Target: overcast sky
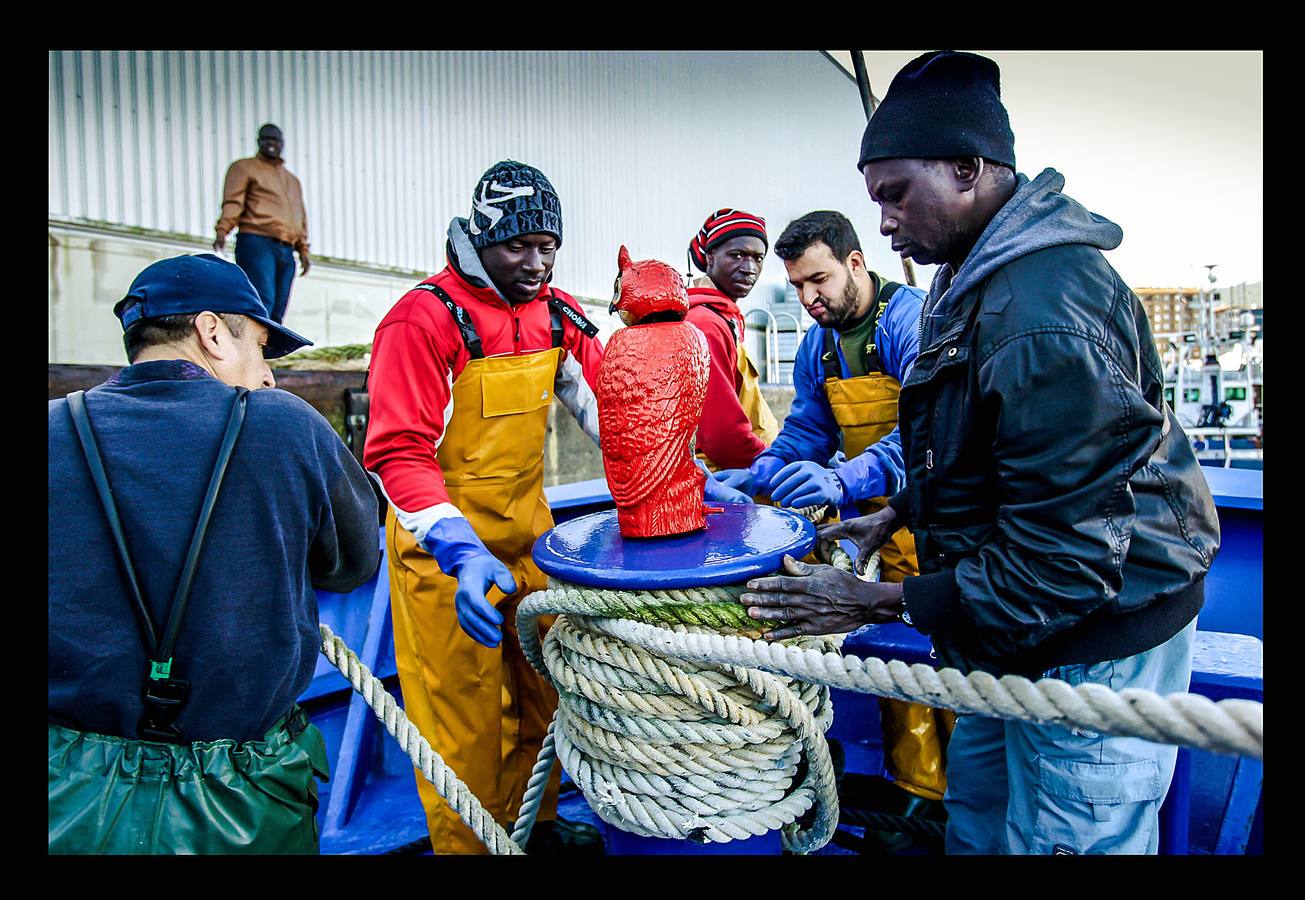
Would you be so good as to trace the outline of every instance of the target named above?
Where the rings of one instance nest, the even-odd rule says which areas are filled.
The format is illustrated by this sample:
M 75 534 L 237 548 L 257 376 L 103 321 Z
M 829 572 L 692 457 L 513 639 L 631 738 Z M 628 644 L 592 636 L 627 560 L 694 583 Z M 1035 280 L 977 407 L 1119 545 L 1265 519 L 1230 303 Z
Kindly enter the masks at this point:
M 1206 263 L 1214 263 L 1219 285 L 1263 280 L 1263 53 L 1256 51 L 976 51 L 1000 65 L 1002 97 L 1010 116 L 1019 171 L 1032 177 L 1050 166 L 1066 177 L 1065 193 L 1123 227 L 1124 242 L 1106 256 L 1130 286 L 1194 286 Z M 869 51 L 864 53 L 872 89 L 882 99 L 896 71 L 924 51 Z M 927 285 L 933 267 L 918 267 L 920 284 Z

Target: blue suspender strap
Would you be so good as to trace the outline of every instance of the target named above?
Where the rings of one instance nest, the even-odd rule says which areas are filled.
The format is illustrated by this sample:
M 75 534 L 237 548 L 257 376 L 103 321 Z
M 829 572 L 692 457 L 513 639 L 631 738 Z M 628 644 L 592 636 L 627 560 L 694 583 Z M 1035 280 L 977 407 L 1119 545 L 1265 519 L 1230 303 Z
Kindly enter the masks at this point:
M 173 599 L 162 641 L 158 641 L 128 552 L 120 518 L 86 408 L 82 390 L 68 395 L 70 413 L 114 539 L 116 549 L 146 634 L 150 659 L 150 669 L 145 685 L 143 714 L 137 729 L 145 739 L 178 743 L 181 730 L 174 724 L 189 697 L 189 680 L 171 678 L 172 655 L 191 591 L 195 570 L 205 542 L 208 526 L 230 459 L 244 422 L 248 393 L 245 388 L 237 388 L 222 441 Z

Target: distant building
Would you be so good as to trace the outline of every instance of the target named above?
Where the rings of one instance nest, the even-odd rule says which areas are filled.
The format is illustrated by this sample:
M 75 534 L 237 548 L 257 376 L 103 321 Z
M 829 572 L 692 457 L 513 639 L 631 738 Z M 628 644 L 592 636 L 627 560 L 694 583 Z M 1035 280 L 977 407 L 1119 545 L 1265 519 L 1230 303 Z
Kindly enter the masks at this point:
M 1164 356 L 1171 345 L 1197 344 L 1201 326 L 1197 288 L 1141 287 L 1133 289 L 1146 310 L 1158 351 Z M 1216 340 L 1249 342 L 1262 334 L 1263 324 L 1262 281 L 1214 289 L 1211 295 L 1213 314 L 1212 331 Z
M 1257 331 L 1262 333 L 1263 322 L 1262 282 L 1246 283 L 1215 290 L 1214 295 L 1215 332 L 1218 338 L 1228 340 L 1248 339 Z
M 1140 298 L 1148 316 L 1157 344 L 1163 349 L 1169 340 L 1181 341 L 1182 334 L 1195 332 L 1198 327 L 1197 289 L 1193 288 L 1160 288 L 1142 287 L 1132 289 Z

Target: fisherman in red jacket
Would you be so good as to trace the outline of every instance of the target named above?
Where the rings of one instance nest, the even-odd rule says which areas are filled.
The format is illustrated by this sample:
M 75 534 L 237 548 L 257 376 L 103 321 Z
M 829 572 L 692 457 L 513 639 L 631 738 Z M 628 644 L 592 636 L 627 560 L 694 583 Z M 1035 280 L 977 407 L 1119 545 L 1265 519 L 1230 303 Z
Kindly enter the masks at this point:
M 553 265 L 563 236 L 558 196 L 542 171 L 508 159 L 486 170 L 474 190 L 469 218 L 454 218 L 449 226 L 445 269 L 404 294 L 377 327 L 370 367 L 371 417 L 364 455 L 365 467 L 381 485 L 389 504 L 386 537 L 398 669 L 406 714 L 499 822 L 514 816 L 559 698 L 525 660 L 514 629 L 518 601 L 548 583 L 530 556 L 534 541 L 554 524 L 543 492 L 544 446 L 549 409 L 555 394 L 597 444 L 598 413 L 594 390 L 603 347 L 573 297 L 550 286 Z M 436 853 L 484 853 L 483 845 L 419 773 L 416 779 Z M 530 844 L 546 834 L 574 847 L 577 828 L 553 823 L 560 777 L 555 768 Z
M 696 438 L 698 455 L 712 471 L 731 468 L 744 468 L 776 438 L 780 427 L 760 391 L 758 374 L 744 347 L 744 319 L 736 304 L 749 294 L 760 275 L 768 245 L 764 219 L 746 212 L 725 208 L 711 214 L 688 246 L 689 261 L 706 275 L 696 279 L 688 290 L 690 309 L 686 320 L 699 328 L 707 339 L 711 363 L 707 394 Z

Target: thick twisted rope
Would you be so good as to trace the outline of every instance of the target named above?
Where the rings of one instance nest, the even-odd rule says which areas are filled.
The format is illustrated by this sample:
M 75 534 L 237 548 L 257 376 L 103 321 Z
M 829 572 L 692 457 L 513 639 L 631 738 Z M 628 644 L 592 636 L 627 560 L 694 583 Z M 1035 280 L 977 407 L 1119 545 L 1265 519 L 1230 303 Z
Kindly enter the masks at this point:
M 1116 692 L 1099 685 L 972 673 L 839 655 L 840 638 L 803 638 L 773 643 L 754 639 L 761 632 L 738 601 L 743 586 L 638 592 L 602 591 L 551 581 L 549 589 L 527 596 L 516 614 L 523 650 L 533 666 L 558 689 L 562 698 L 530 778 L 510 837 L 441 759 L 358 657 L 323 624 L 323 652 L 365 699 L 418 768 L 493 854 L 519 854 L 533 826 L 553 764 L 558 754 L 599 816 L 630 832 L 706 842 L 739 839 L 782 827 L 786 848 L 808 853 L 828 842 L 838 821 L 837 791 L 824 733 L 833 719 L 827 688 L 838 687 L 986 716 L 1031 721 L 1263 758 L 1262 703 L 1239 700 L 1212 701 L 1193 694 L 1160 695 L 1138 688 Z M 851 559 L 833 542 L 820 542 L 821 556 L 850 571 Z M 561 613 L 544 642 L 540 640 L 537 618 Z M 793 787 L 802 755 L 807 770 L 799 786 Z M 879 563 L 875 553 L 864 577 L 874 579 Z M 796 820 L 814 805 L 816 811 L 804 828 Z
M 620 607 L 631 611 L 619 618 L 596 619 L 592 626 L 605 634 L 668 658 L 691 662 L 757 667 L 809 682 L 992 717 L 1037 722 L 1263 759 L 1262 703 L 1234 699 L 1215 702 L 1199 695 L 1185 693 L 1162 696 L 1142 688 L 1126 688 L 1118 692 L 1097 684 L 1072 685 L 1056 679 L 1029 680 L 1016 675 L 996 676 L 978 671 L 966 675 L 955 669 L 849 656 L 778 642 L 755 641 L 744 626 L 736 636 L 656 627 L 648 622 L 658 614 L 643 615 L 631 608 L 658 601 L 653 592 L 627 593 L 619 605 L 590 591 L 539 591 L 523 603 L 517 617 L 542 615 L 543 609 L 603 614 Z M 706 605 L 736 603 L 742 587 L 698 589 L 690 600 Z M 822 550 L 841 568 L 851 568 L 848 556 L 830 542 L 822 542 Z M 801 510 L 811 518 L 818 518 L 817 510 Z M 540 598 L 536 606 L 526 607 L 534 598 Z
M 556 756 L 555 743 L 555 730 L 557 715 L 556 709 L 528 781 L 521 805 L 521 810 L 513 826 L 511 838 L 514 843 L 520 846 L 525 846 L 536 819 Z
M 782 829 L 785 846 L 806 853 L 827 843 L 837 823 L 837 790 L 824 732 L 833 721 L 828 689 L 752 669 L 707 663 L 687 664 L 609 638 L 596 629 L 593 613 L 669 624 L 688 633 L 722 628 L 758 630 L 737 600 L 743 587 L 637 592 L 594 590 L 552 581 L 552 588 L 526 599 L 547 598 L 548 611 L 536 604 L 517 620 L 525 657 L 559 692 L 559 709 L 554 724 L 557 754 L 600 818 L 634 834 L 707 842 L 737 840 Z M 541 642 L 536 618 L 563 612 Z M 804 638 L 797 641 L 804 647 L 833 649 L 837 640 Z M 814 806 L 813 824 L 801 829 L 796 820 Z M 535 815 L 528 795 L 518 823 Z M 546 773 L 552 762 L 542 752 L 535 771 Z M 795 785 L 802 764 L 807 772 Z
M 320 625 L 323 653 L 351 683 L 426 778 L 493 854 L 520 854 L 534 824 L 556 758 L 556 711 L 529 779 L 518 817 L 509 837 L 465 784 L 453 773 L 411 722 L 397 702 L 344 642 L 325 625 Z M 691 589 L 686 591 L 651 592 L 650 603 L 630 605 L 619 592 L 610 592 L 609 609 L 619 614 L 623 610 L 646 621 L 741 628 L 753 625 L 737 602 L 722 603 L 718 596 Z M 831 833 L 836 825 L 837 803 L 832 763 L 820 769 L 825 808 L 832 806 L 833 814 L 821 817 L 823 829 Z M 691 819 L 692 830 L 686 836 L 701 840 L 700 834 L 744 836 L 735 822 L 707 823 L 701 828 Z M 826 689 L 816 690 L 825 710 L 819 729 L 820 738 L 833 719 Z M 835 554 L 831 561 L 850 570 L 850 559 L 832 542 L 824 547 Z M 824 507 L 801 511 L 817 521 Z M 800 814 L 805 793 L 797 802 L 787 804 Z M 809 700 L 813 686 L 807 685 L 803 693 Z M 763 833 L 778 825 L 772 826 L 752 833 Z M 735 599 L 743 589 L 736 588 Z M 837 647 L 838 640 L 828 642 Z M 827 744 L 823 755 L 828 758 Z
M 607 635 L 673 659 L 761 668 L 805 681 L 997 718 L 1030 721 L 1227 753 L 1263 759 L 1262 703 L 1244 700 L 1213 701 L 1195 694 L 1160 695 L 1144 689 L 1126 688 L 1118 692 L 1097 684 L 1072 685 L 1056 679 L 1029 680 L 1013 674 L 999 677 L 983 672 L 962 673 L 952 668 L 939 669 L 870 657 L 865 659 L 736 636 L 688 633 L 631 621 L 596 619 L 593 626 Z M 548 605 L 548 597 L 535 594 L 539 602 L 532 610 Z
M 738 601 L 744 586 L 644 591 L 607 591 L 550 581 L 550 590 L 532 595 L 549 597 L 550 610 L 517 616 L 523 651 L 528 660 L 559 692 L 559 707 L 531 777 L 512 838 L 522 842 L 528 835 L 556 752 L 598 816 L 630 833 L 705 842 L 743 839 L 781 828 L 786 848 L 805 853 L 827 844 L 837 824 L 838 804 L 832 764 L 824 734 L 833 720 L 828 691 L 752 669 L 706 663 L 686 664 L 606 638 L 592 627 L 593 615 L 673 627 L 686 633 L 732 632 L 759 636 L 762 630 Z M 823 556 L 850 571 L 851 559 L 833 542 L 822 542 Z M 796 639 L 796 646 L 836 649 L 842 638 Z M 544 641 L 539 640 L 538 615 L 562 613 Z M 796 821 L 814 805 L 815 811 L 804 829 Z M 815 521 L 823 515 L 823 507 L 800 511 Z M 800 784 L 793 784 L 801 765 L 807 770 Z
M 319 624 L 323 654 L 350 682 L 353 687 L 365 700 L 422 774 L 493 854 L 502 855 L 520 855 L 525 852 L 490 815 L 464 782 L 460 780 L 407 717 L 401 707 L 351 649 L 324 624 Z

